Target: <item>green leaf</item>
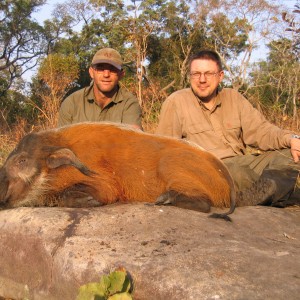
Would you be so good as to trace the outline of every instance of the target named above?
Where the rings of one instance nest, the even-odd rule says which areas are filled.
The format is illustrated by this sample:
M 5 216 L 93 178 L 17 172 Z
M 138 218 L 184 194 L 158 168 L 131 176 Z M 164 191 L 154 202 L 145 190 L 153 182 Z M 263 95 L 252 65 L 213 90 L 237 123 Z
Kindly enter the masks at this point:
M 129 293 L 128 293 L 131 287 L 131 283 L 130 279 L 127 275 L 126 269 L 112 272 L 108 275 L 103 275 L 98 283 L 89 283 L 81 287 L 80 286 L 79 294 L 76 300 L 104 300 L 108 299 L 113 300 L 132 300 L 132 298 Z
M 122 271 L 113 271 L 109 276 L 110 281 L 109 294 L 111 295 L 115 294 L 119 292 L 123 292 L 124 284 L 126 280 L 126 273 Z M 124 290 L 127 291 L 127 289 Z
M 111 285 L 111 281 L 109 275 L 103 275 L 101 278 L 99 283 L 98 284 L 101 289 L 104 293 L 105 295 L 109 295 L 110 292 L 109 291 Z
M 102 285 L 98 283 L 94 282 L 93 283 L 89 283 L 80 287 L 78 296 L 77 296 L 76 300 L 94 300 L 95 296 L 99 296 L 97 298 L 97 300 L 104 300 L 106 299 L 105 294 L 105 290 L 104 290 Z

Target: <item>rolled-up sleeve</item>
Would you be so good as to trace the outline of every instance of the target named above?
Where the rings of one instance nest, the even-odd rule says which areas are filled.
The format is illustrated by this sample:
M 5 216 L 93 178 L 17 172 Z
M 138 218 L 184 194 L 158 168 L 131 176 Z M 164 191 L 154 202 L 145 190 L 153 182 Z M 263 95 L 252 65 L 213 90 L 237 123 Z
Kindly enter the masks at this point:
M 250 145 L 258 148 L 262 150 L 270 150 L 286 148 L 290 147 L 290 141 L 292 132 L 288 130 L 284 130 L 278 127 L 266 120 L 267 119 L 244 98 L 241 102 L 242 107 L 241 110 L 242 117 L 241 119 L 242 121 L 243 139 L 246 145 Z

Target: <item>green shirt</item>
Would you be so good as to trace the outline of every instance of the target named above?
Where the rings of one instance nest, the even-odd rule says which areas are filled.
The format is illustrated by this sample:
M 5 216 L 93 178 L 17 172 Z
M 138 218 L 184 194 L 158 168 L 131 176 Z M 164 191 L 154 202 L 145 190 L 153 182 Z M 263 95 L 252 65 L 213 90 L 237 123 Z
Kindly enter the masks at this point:
M 128 124 L 141 126 L 141 120 L 142 112 L 136 97 L 125 89 L 120 87 L 109 104 L 102 109 L 96 104 L 93 89 L 93 81 L 89 86 L 75 92 L 66 98 L 62 103 L 59 112 L 58 126 L 62 126 L 82 122 L 98 122 L 103 121 Z

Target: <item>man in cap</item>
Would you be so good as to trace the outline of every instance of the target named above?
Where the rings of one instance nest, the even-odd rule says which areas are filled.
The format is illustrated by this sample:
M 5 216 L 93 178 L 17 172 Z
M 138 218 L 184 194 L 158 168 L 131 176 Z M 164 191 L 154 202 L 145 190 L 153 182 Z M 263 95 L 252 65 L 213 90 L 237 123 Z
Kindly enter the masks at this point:
M 118 123 L 123 123 L 131 125 L 136 128 L 142 129 L 141 120 L 142 112 L 136 97 L 125 89 L 119 86 L 119 81 L 124 77 L 125 73 L 122 67 L 122 58 L 118 51 L 111 48 L 103 48 L 94 55 L 89 71 L 92 81 L 90 85 L 73 93 L 62 102 L 59 113 L 58 126 L 62 126 L 70 124 L 88 121 L 106 121 Z

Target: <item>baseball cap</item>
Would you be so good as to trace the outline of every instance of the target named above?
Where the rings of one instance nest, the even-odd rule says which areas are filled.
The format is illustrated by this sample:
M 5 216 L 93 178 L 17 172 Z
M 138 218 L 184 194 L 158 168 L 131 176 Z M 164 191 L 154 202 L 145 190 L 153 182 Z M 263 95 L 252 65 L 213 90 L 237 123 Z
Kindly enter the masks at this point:
M 121 70 L 122 68 L 122 60 L 121 56 L 119 52 L 111 48 L 104 48 L 97 51 L 92 60 L 92 65 L 102 63 L 106 63 L 112 65 L 118 69 Z

